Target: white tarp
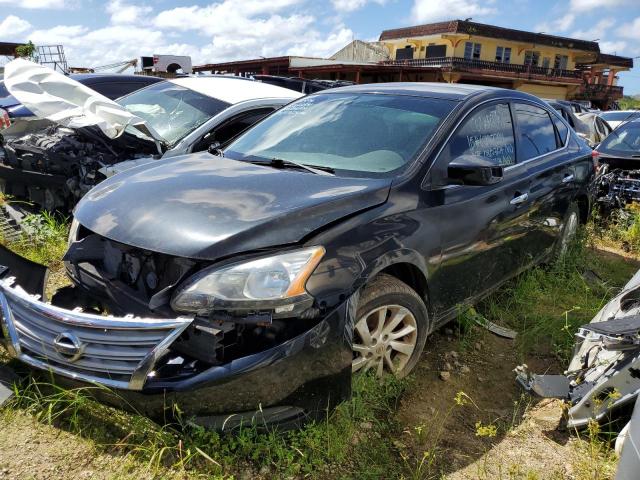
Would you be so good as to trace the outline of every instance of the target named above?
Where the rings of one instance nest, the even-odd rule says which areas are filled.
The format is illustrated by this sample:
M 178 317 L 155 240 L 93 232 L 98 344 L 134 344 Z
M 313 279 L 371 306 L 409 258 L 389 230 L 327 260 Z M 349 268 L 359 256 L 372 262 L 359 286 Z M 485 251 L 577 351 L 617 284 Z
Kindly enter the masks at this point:
M 96 125 L 108 138 L 116 138 L 122 135 L 127 126 L 133 126 L 151 139 L 163 140 L 143 119 L 131 113 L 115 102 L 70 78 L 47 67 L 22 59 L 16 59 L 5 65 L 4 80 L 5 86 L 13 96 L 37 116 L 71 128 L 78 128 Z

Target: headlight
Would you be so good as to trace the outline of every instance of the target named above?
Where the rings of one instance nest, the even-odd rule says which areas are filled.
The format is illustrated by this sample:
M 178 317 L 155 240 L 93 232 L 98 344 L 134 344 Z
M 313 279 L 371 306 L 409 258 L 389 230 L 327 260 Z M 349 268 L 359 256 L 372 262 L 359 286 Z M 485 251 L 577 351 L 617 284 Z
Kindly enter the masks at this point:
M 175 311 L 201 313 L 210 311 L 217 307 L 222 307 L 231 303 L 239 303 L 246 308 L 275 307 L 293 303 L 297 300 L 309 297 L 304 288 L 307 280 L 325 253 L 324 247 L 312 247 L 305 249 L 258 259 L 222 268 L 213 267 L 205 269 L 187 280 L 175 293 L 170 304 Z
M 75 217 L 73 217 L 69 232 L 68 241 L 68 246 L 70 246 L 77 238 L 78 230 L 80 225 L 78 221 L 77 221 Z

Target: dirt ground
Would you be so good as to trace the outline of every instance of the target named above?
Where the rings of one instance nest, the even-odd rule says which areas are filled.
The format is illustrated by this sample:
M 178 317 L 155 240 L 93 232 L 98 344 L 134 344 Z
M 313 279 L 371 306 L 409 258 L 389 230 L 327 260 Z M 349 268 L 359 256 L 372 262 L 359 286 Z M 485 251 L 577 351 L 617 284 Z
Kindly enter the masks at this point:
M 560 401 L 543 401 L 536 404 L 516 386 L 512 370 L 519 363 L 512 341 L 482 331 L 469 341 L 460 340 L 455 334 L 438 333 L 434 335 L 415 375 L 416 379 L 407 393 L 403 397 L 396 417 L 405 428 L 397 443 L 399 450 L 409 449 L 418 459 L 424 451 L 431 451 L 437 459 L 432 471 L 422 470 L 420 476 L 424 478 L 444 468 L 448 480 L 518 478 L 537 473 L 537 478 L 571 478 L 571 463 L 567 460 L 574 454 L 568 433 L 557 430 L 562 411 Z M 100 452 L 90 441 L 51 426 L 45 425 L 23 412 L 13 410 L 0 417 L 0 479 L 38 479 L 61 478 L 96 479 L 119 478 L 152 478 L 150 470 L 125 458 Z M 535 371 L 560 368 L 552 358 L 531 358 L 529 365 Z M 497 435 L 493 437 L 476 436 L 478 420 L 484 425 L 497 425 Z M 465 392 L 466 405 L 458 405 L 454 399 L 460 391 Z M 440 379 L 440 372 L 445 368 L 451 367 L 449 380 Z M 180 472 L 167 473 L 167 477 L 181 478 Z
M 402 458 L 416 463 L 408 466 L 416 478 L 445 478 L 449 480 L 478 479 L 570 479 L 579 477 L 575 474 L 576 438 L 560 428 L 563 404 L 559 401 L 537 400 L 523 393 L 516 384 L 513 369 L 522 362 L 514 341 L 496 336 L 480 328 L 474 328 L 471 333 L 463 334 L 445 328 L 430 337 L 425 354 L 417 367 L 412 384 L 401 400 L 396 416 L 404 432 L 393 442 Z M 47 479 L 52 478 L 103 479 L 120 478 L 125 479 L 156 478 L 149 467 L 97 446 L 91 441 L 40 422 L 20 409 L 0 412 L 0 479 Z M 531 370 L 538 373 L 559 373 L 563 370 L 555 357 L 538 349 L 538 353 L 525 359 Z M 197 474 L 165 470 L 161 478 L 194 478 Z
M 437 457 L 432 470 L 444 470 L 448 480 L 518 478 L 571 478 L 571 464 L 568 460 L 574 451 L 570 446 L 571 439 L 569 433 L 558 429 L 562 415 L 562 401 L 538 400 L 523 394 L 515 381 L 513 370 L 520 363 L 512 341 L 484 332 L 465 348 L 464 342 L 457 342 L 454 335 L 435 335 L 430 344 L 430 351 L 418 367 L 415 383 L 408 394 L 404 396 L 397 416 L 405 427 L 403 443 L 419 458 L 425 450 Z M 527 359 L 528 366 L 535 372 L 560 371 L 560 367 L 552 356 Z M 478 436 L 476 422 L 496 426 L 496 436 Z M 458 405 L 454 400 L 458 392 L 464 392 L 468 398 L 465 405 Z M 439 377 L 448 364 L 451 368 L 447 381 Z M 457 359 L 452 359 L 451 351 L 457 353 Z

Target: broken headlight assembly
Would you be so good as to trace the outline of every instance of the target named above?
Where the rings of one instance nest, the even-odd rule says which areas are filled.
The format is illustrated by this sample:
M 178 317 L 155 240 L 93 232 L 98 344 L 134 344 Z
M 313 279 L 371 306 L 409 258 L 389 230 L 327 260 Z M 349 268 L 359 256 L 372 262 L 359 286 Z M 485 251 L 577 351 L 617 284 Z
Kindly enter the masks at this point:
M 258 312 L 270 311 L 276 316 L 287 316 L 308 308 L 313 304 L 313 298 L 306 292 L 305 283 L 317 266 L 326 251 L 323 247 L 312 247 L 256 259 L 223 267 L 211 267 L 204 269 L 185 281 L 174 294 L 170 304 L 176 312 L 187 312 L 199 315 L 210 315 L 213 311 Z

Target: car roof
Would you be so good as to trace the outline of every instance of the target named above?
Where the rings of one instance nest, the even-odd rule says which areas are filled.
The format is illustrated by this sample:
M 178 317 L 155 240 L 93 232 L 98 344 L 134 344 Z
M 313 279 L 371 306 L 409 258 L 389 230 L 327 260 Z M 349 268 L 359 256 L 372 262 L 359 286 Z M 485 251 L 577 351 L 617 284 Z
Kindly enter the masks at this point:
M 320 93 L 376 93 L 406 95 L 448 99 L 455 100 L 461 100 L 473 95 L 484 92 L 497 91 L 502 91 L 513 92 L 515 91 L 486 86 L 478 85 L 456 84 L 450 84 L 434 82 L 396 82 L 394 83 L 378 83 L 347 86 L 323 91 Z
M 302 93 L 285 88 L 256 81 L 247 80 L 239 77 L 218 76 L 210 75 L 212 76 L 192 77 L 184 77 L 167 80 L 170 82 L 231 104 L 234 104 L 249 100 L 263 98 L 276 98 L 293 100 L 302 96 Z
M 90 83 L 93 81 L 137 81 L 143 83 L 154 83 L 165 80 L 162 78 L 142 75 L 124 74 L 114 74 L 90 73 L 88 74 L 73 74 L 69 75 L 70 78 L 84 84 Z

